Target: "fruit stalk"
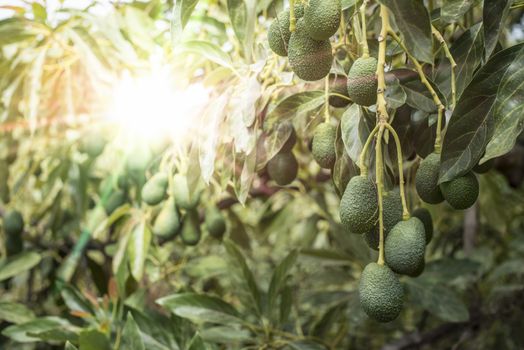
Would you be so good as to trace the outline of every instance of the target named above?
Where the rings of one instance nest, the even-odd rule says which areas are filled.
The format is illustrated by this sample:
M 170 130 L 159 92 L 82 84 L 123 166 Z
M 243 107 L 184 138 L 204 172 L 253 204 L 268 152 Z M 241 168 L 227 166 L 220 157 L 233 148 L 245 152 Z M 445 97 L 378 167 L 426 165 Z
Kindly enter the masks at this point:
M 329 107 L 329 99 L 330 95 L 329 88 L 329 74 L 328 74 L 325 79 L 325 103 L 324 114 L 325 122 L 328 123 L 329 123 L 330 118 Z
M 367 166 L 365 161 L 367 152 L 373 138 L 378 131 L 379 129 L 379 124 L 377 124 L 373 130 L 372 130 L 367 139 L 363 147 L 360 155 L 359 164 L 361 172 L 361 176 L 362 175 L 366 176 L 368 171 Z
M 381 141 L 385 127 L 385 123 L 379 123 L 380 127 L 378 131 L 377 137 L 376 152 L 376 177 L 378 198 L 379 214 L 379 255 L 377 263 L 380 265 L 384 265 L 385 261 L 384 254 L 384 231 L 383 208 L 383 166 L 382 147 L 382 143 Z
M 362 4 L 359 9 L 360 15 L 361 16 L 362 30 L 361 44 L 362 48 L 362 55 L 361 57 L 365 58 L 369 57 L 369 50 L 367 40 L 367 36 L 366 15 L 366 11 L 367 5 L 369 0 L 364 0 Z
M 290 8 L 289 7 L 290 15 L 290 32 L 292 33 L 295 31 L 296 27 L 296 19 L 294 9 L 295 0 L 289 0 L 289 4 Z
M 398 162 L 399 180 L 400 195 L 401 197 L 403 212 L 403 220 L 408 220 L 410 216 L 409 217 L 409 213 L 406 201 L 405 191 L 404 184 L 405 184 L 403 170 L 403 161 L 401 145 L 398 135 L 394 129 L 390 124 L 386 123 L 385 126 L 390 132 L 393 136 L 396 146 Z
M 453 57 L 445 40 L 440 32 L 432 24 L 432 33 L 440 44 L 444 50 L 446 56 L 450 63 L 451 69 L 451 83 L 452 103 L 449 109 L 453 110 L 456 104 L 456 85 L 455 70 L 457 65 Z

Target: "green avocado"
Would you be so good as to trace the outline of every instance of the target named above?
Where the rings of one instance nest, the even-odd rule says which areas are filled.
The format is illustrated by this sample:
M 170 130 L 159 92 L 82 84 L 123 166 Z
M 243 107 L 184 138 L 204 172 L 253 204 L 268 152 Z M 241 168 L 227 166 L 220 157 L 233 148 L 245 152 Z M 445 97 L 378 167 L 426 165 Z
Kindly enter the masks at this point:
M 91 158 L 95 158 L 99 156 L 103 151 L 106 145 L 106 140 L 100 132 L 90 131 L 80 138 L 79 148 L 80 152 L 85 153 L 91 157 Z
M 410 276 L 415 276 L 420 269 L 420 265 L 424 263 L 424 259 L 426 240 L 423 223 L 417 217 L 411 217 L 410 219 L 397 223 L 391 230 L 386 239 L 384 249 L 385 259 L 388 265 L 394 272 Z
M 168 184 L 168 175 L 163 172 L 159 172 L 151 177 L 144 185 L 141 192 L 142 200 L 149 205 L 155 205 L 159 203 L 164 199 L 166 192 Z
M 440 161 L 440 154 L 432 153 L 422 160 L 415 176 L 415 184 L 418 195 L 425 202 L 431 204 L 437 204 L 445 200 L 438 184 Z
M 441 184 L 440 186 L 443 195 L 447 202 L 455 209 L 460 210 L 470 208 L 476 201 L 479 194 L 479 184 L 476 176 L 473 172 L 469 172 L 465 175 Z
M 127 199 L 127 193 L 119 189 L 111 193 L 109 197 L 104 205 L 104 208 L 107 215 L 111 215 L 114 211 L 125 203 Z
M 270 178 L 274 180 L 278 185 L 283 186 L 290 184 L 297 176 L 298 170 L 298 164 L 296 159 L 292 152 L 281 152 L 274 156 L 267 164 L 267 170 Z
M 346 96 L 348 99 L 343 98 L 339 96 L 333 96 L 335 95 L 329 97 L 329 102 L 330 106 L 337 108 L 341 108 L 345 107 L 350 103 L 347 86 L 347 77 L 343 75 L 339 75 L 331 74 L 329 78 L 329 92 L 335 94 Z
M 181 174 L 175 174 L 173 178 L 173 186 L 172 190 L 176 205 L 180 208 L 188 210 L 193 209 L 198 205 L 200 198 L 200 192 L 198 191 L 195 193 L 190 193 L 187 180 L 187 177 Z
M 272 22 L 268 31 L 268 39 L 269 45 L 272 51 L 278 55 L 284 57 L 288 55 L 288 44 L 291 36 L 290 27 L 290 17 L 289 8 L 279 13 L 276 18 Z M 300 3 L 294 6 L 295 12 L 295 18 L 298 19 L 303 17 L 304 12 L 304 8 Z
M 361 57 L 354 62 L 348 74 L 347 85 L 348 95 L 353 102 L 363 106 L 369 106 L 376 103 L 378 83 L 376 75 L 377 61 L 374 57 L 369 57 L 365 58 Z
M 380 322 L 390 322 L 398 317 L 402 309 L 404 296 L 402 287 L 398 279 L 391 269 L 387 266 L 374 263 L 369 263 L 365 268 L 361 276 L 359 286 L 359 296 L 361 305 L 366 314 L 371 318 Z
M 317 126 L 314 132 L 312 144 L 312 153 L 315 160 L 322 168 L 328 169 L 332 169 L 335 163 L 336 159 L 335 142 L 337 130 L 337 127 L 327 122 L 323 122 Z
M 493 158 L 481 164 L 477 164 L 473 169 L 474 172 L 478 174 L 483 174 L 487 172 L 493 168 L 495 161 L 495 159 Z
M 168 238 L 174 237 L 177 233 L 179 229 L 180 225 L 180 220 L 178 212 L 175 203 L 174 199 L 171 197 L 164 203 L 161 210 L 155 220 L 152 232 L 156 235 L 161 237 Z
M 402 216 L 403 212 L 402 203 L 398 187 L 392 191 L 385 193 L 383 197 L 383 211 L 384 233 L 384 238 L 386 238 L 389 232 L 398 222 L 402 220 Z M 379 242 L 379 226 L 378 221 L 373 229 L 365 233 L 364 238 L 369 247 L 375 250 L 378 250 Z
M 362 234 L 373 229 L 378 219 L 378 206 L 377 193 L 375 185 L 372 181 L 365 176 L 356 176 L 351 179 L 346 187 L 340 203 L 340 216 L 343 227 L 349 232 Z
M 431 241 L 433 234 L 433 224 L 431 215 L 429 211 L 425 208 L 417 208 L 414 212 L 413 210 L 412 216 L 418 218 L 423 224 L 426 237 L 426 244 L 427 244 Z
M 22 235 L 24 228 L 24 221 L 21 213 L 15 210 L 11 210 L 6 213 L 3 219 L 3 225 L 5 233 L 5 240 L 6 250 L 7 256 L 11 256 L 15 255 L 19 253 L 23 250 L 23 240 Z
M 279 152 L 280 153 L 282 153 L 291 152 L 296 142 L 296 132 L 294 128 L 292 126 L 291 128 L 291 132 L 288 138 L 281 148 Z
M 314 81 L 319 80 L 328 75 L 332 65 L 333 59 L 331 44 L 329 40 L 317 41 L 308 36 L 303 20 L 303 18 L 297 22 L 296 30 L 292 33 L 289 41 L 288 56 L 290 65 L 294 73 L 301 79 L 307 81 Z
M 309 0 L 309 3 L 305 6 L 304 13 L 304 17 L 305 27 L 309 36 L 313 39 L 318 41 L 327 40 L 336 33 L 339 28 L 341 15 L 341 0 Z
M 207 209 L 205 213 L 205 224 L 206 228 L 211 236 L 218 239 L 222 239 L 223 236 L 226 230 L 226 222 L 223 215 L 217 207 L 212 206 Z
M 182 225 L 181 236 L 182 241 L 185 245 L 192 246 L 196 245 L 200 241 L 201 235 L 200 223 L 199 218 L 198 212 L 194 209 L 187 211 Z

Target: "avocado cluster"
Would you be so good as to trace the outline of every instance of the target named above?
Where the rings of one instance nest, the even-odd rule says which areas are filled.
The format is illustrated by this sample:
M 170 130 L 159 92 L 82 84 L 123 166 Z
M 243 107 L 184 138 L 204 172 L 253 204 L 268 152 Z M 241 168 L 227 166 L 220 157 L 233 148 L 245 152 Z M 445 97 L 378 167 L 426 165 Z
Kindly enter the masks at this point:
M 339 27 L 342 8 L 340 0 L 311 0 L 303 6 L 300 4 L 293 7 L 296 21 L 296 27 L 294 31 L 290 32 L 290 14 L 288 9 L 279 13 L 270 26 L 268 33 L 268 42 L 272 51 L 281 56 L 287 56 L 293 72 L 301 79 L 308 81 L 320 80 L 328 75 L 332 65 L 333 57 L 330 37 L 334 35 Z
M 402 215 L 403 211 L 401 199 L 399 189 L 395 188 L 394 190 L 384 193 L 383 198 L 383 215 L 384 231 L 384 235 L 386 238 L 389 232 L 396 224 L 402 220 Z M 366 232 L 364 235 L 365 240 L 369 247 L 375 250 L 378 250 L 379 242 L 379 224 L 377 223 L 374 228 Z
M 376 58 L 372 57 L 359 57 L 353 64 L 348 72 L 347 81 L 347 89 L 349 98 L 355 103 L 364 106 L 369 106 L 376 103 L 378 83 L 376 72 L 378 63 Z
M 415 177 L 415 183 L 417 192 L 420 198 L 425 202 L 431 204 L 437 204 L 446 200 L 454 209 L 461 210 L 471 207 L 477 200 L 479 193 L 479 184 L 476 175 L 471 171 L 462 176 L 446 182 L 439 184 L 440 155 L 436 153 L 432 153 L 421 161 Z
M 318 125 L 315 129 L 312 142 L 312 151 L 313 157 L 318 164 L 323 168 L 328 169 L 332 169 L 335 163 L 336 159 L 335 143 L 337 131 L 337 127 L 327 122 L 325 122 Z
M 298 163 L 292 151 L 292 149 L 296 141 L 296 135 L 293 129 L 291 134 L 277 154 L 267 162 L 267 172 L 270 178 L 276 182 L 279 186 L 285 186 L 289 184 L 297 177 L 298 171 Z

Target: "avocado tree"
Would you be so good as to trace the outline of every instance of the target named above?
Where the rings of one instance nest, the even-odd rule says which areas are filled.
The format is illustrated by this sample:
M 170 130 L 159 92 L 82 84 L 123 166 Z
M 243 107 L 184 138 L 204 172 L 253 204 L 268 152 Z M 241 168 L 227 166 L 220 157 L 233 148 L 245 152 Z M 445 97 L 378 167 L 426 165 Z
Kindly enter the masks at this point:
M 0 8 L 0 349 L 150 350 L 261 349 L 304 350 L 369 349 L 523 348 L 524 244 L 524 3 L 519 0 L 357 0 L 168 0 L 112 2 L 86 1 L 79 4 L 46 0 L 27 2 L 10 1 Z

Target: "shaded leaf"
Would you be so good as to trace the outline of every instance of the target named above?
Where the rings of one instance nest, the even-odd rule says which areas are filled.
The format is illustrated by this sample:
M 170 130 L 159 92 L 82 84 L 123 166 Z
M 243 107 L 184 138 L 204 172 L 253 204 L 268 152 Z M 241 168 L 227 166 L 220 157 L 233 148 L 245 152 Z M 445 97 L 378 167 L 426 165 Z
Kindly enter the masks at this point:
M 40 263 L 41 259 L 41 255 L 35 252 L 24 252 L 0 261 L 0 281 L 4 280 L 22 273 L 27 271 L 31 269 Z
M 197 40 L 190 40 L 177 45 L 175 52 L 179 54 L 186 52 L 192 53 L 200 55 L 205 58 L 222 66 L 233 69 L 233 64 L 231 59 L 229 55 L 216 45 L 212 43 L 207 41 Z
M 444 0 L 441 9 L 441 15 L 440 19 L 446 23 L 453 23 L 461 19 L 464 14 L 468 11 L 475 2 L 475 0 Z
M 437 112 L 437 108 L 430 94 L 425 86 L 418 80 L 415 80 L 403 83 L 402 86 L 406 94 L 406 103 L 413 108 L 429 113 Z
M 151 231 L 148 225 L 143 220 L 132 229 L 132 230 L 127 249 L 130 267 L 130 271 L 134 279 L 137 281 L 141 280 L 144 272 L 144 268 L 147 255 L 151 241 Z
M 287 97 L 279 102 L 268 114 L 264 122 L 264 130 L 271 130 L 277 122 L 281 123 L 292 118 L 300 116 L 317 109 L 323 105 L 325 101 L 324 92 L 322 91 L 303 91 Z
M 299 341 L 295 341 L 288 343 L 288 344 L 291 349 L 298 350 L 326 350 L 326 347 L 320 344 L 307 340 L 297 340 Z
M 37 338 L 28 334 L 30 333 L 36 334 L 38 333 L 47 331 L 58 328 L 63 328 L 70 324 L 65 320 L 61 319 L 57 317 L 43 317 L 41 318 L 34 319 L 28 322 L 10 326 L 6 328 L 2 331 L 2 335 L 7 337 L 18 342 L 34 342 L 40 340 Z
M 352 104 L 344 113 L 341 118 L 341 134 L 344 144 L 346 152 L 353 162 L 358 166 L 360 166 L 359 159 L 363 145 L 364 145 L 373 127 L 371 121 L 366 117 L 364 109 L 356 104 Z
M 137 350 L 145 350 L 145 346 L 141 336 L 140 331 L 131 313 L 128 313 L 126 322 L 123 329 L 122 334 L 122 340 L 121 345 L 122 349 Z
M 87 330 L 81 332 L 79 338 L 79 350 L 111 350 L 110 342 L 107 336 L 103 333 L 97 330 Z
M 191 339 L 191 340 L 187 348 L 189 350 L 205 350 L 208 348 L 207 347 L 202 339 L 198 333 Z
M 510 7 L 514 0 L 484 0 L 483 13 L 484 32 L 485 42 L 485 54 L 486 60 L 493 53 L 501 33 L 504 27 L 506 19 L 508 15 Z
M 72 311 L 80 311 L 84 313 L 90 314 L 94 315 L 94 311 L 92 306 L 88 300 L 80 294 L 80 292 L 73 287 L 66 284 L 61 291 L 62 297 L 68 308 Z
M 18 324 L 28 322 L 35 318 L 34 312 L 22 304 L 11 302 L 0 302 L 0 320 L 6 321 L 12 323 Z
M 68 341 L 67 341 L 65 345 L 64 350 L 78 350 L 78 348 L 76 347 Z
M 291 269 L 295 265 L 298 255 L 298 251 L 293 250 L 286 256 L 276 268 L 273 274 L 268 290 L 268 310 L 270 315 L 272 313 L 276 304 L 277 298 L 285 284 L 289 273 Z

